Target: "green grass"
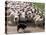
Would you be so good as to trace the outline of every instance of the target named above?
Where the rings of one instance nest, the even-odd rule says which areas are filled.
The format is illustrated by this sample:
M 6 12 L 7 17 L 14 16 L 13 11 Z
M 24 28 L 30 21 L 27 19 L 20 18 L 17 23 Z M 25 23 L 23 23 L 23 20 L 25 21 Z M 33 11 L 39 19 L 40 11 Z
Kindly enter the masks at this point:
M 45 4 L 43 3 L 33 3 L 34 5 L 34 7 L 40 8 L 42 11 L 45 7 Z
M 45 14 L 45 3 L 33 3 L 33 7 L 41 10 L 42 14 L 41 12 L 41 15 Z

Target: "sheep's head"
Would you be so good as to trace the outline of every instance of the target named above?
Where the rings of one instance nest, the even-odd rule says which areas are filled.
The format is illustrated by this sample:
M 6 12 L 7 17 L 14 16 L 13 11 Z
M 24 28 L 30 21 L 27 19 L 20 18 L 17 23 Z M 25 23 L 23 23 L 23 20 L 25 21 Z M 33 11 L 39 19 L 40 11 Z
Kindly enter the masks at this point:
M 14 19 L 15 22 L 19 20 L 19 16 L 17 14 L 16 16 L 15 14 Z

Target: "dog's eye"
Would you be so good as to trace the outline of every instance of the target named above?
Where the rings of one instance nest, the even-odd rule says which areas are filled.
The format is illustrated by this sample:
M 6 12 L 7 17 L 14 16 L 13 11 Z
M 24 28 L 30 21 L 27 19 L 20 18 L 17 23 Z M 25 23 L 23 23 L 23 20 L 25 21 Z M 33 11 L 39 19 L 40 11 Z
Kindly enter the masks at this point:
M 14 19 L 17 20 L 17 18 Z

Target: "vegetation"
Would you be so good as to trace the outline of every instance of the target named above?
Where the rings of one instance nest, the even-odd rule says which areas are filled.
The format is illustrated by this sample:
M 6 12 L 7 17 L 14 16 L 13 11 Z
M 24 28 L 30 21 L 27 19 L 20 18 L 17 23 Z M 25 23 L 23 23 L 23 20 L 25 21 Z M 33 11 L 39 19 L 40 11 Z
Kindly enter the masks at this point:
M 38 9 L 42 12 L 41 13 L 40 15 L 44 15 L 45 17 L 45 4 L 43 3 L 33 3 L 33 5 L 32 3 L 33 7 Z

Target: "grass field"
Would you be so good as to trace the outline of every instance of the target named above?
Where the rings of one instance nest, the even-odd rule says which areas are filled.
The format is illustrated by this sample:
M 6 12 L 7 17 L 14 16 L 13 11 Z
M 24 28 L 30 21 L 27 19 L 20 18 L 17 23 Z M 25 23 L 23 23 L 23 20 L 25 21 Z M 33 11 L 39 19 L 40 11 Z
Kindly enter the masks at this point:
M 40 12 L 41 10 L 41 15 L 43 15 L 43 13 L 45 17 L 45 4 L 46 3 L 34 3 L 31 5 L 35 8 L 39 9 Z
M 43 3 L 33 3 L 34 7 L 40 8 L 42 11 L 45 7 L 45 4 Z

